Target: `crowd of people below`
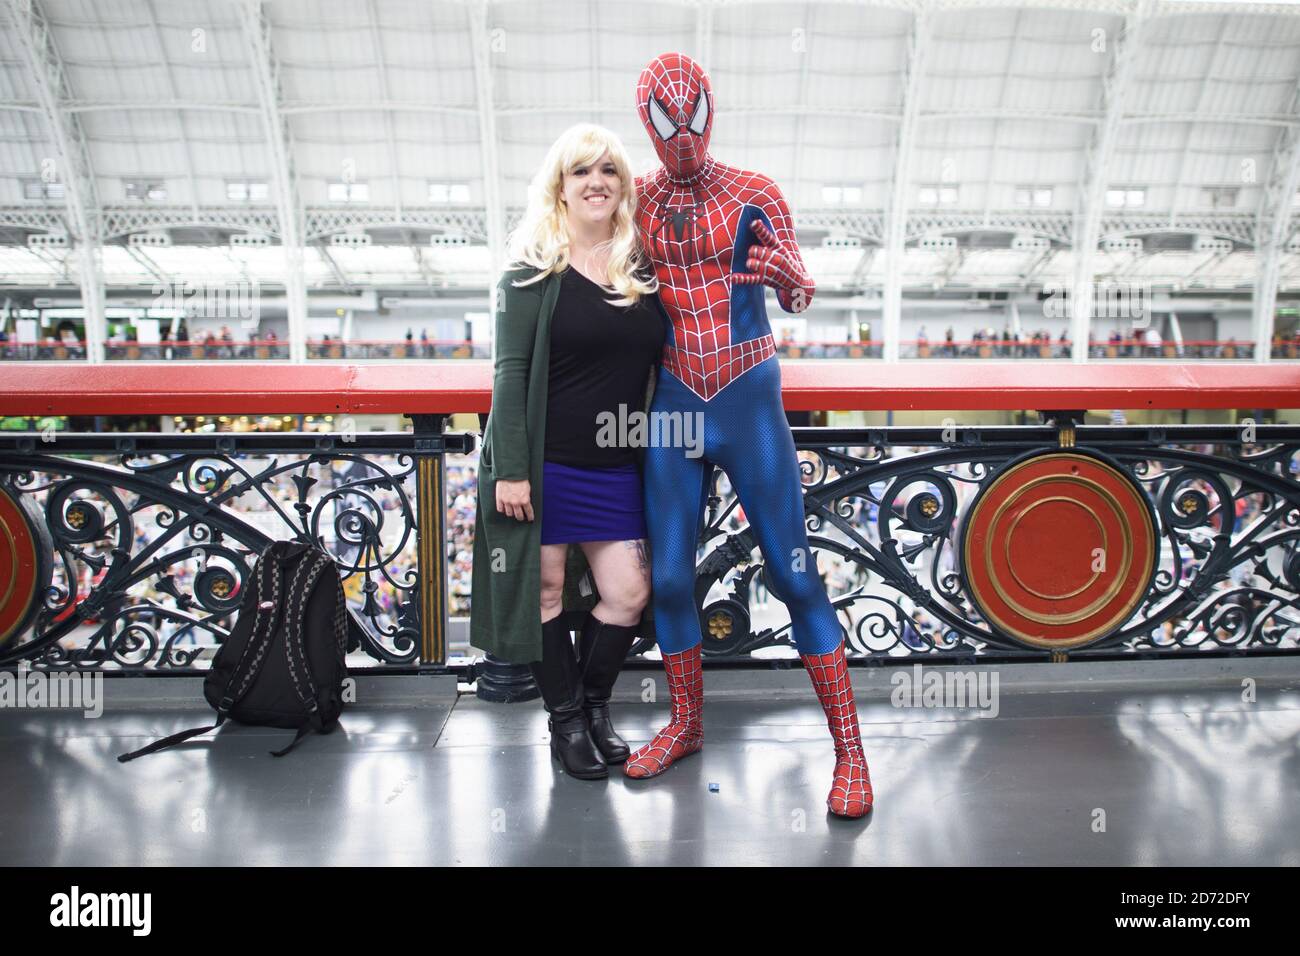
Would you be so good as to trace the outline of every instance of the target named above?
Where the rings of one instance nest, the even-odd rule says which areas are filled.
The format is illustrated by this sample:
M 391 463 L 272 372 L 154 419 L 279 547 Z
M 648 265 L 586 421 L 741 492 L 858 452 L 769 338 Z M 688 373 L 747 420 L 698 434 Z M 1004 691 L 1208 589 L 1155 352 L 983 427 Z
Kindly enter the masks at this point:
M 182 323 L 173 336 L 163 328 L 160 343 L 140 343 L 131 328 L 116 325 L 105 342 L 105 358 L 122 361 L 211 360 L 284 360 L 290 357 L 290 343 L 268 326 L 264 331 L 250 330 L 245 338 L 237 339 L 230 325 L 197 328 L 192 338 Z M 948 326 L 941 341 L 932 341 L 923 323 L 913 339 L 899 341 L 901 358 L 979 358 L 1070 359 L 1073 350 L 1067 329 L 1055 334 L 1048 329 L 1022 330 L 1006 325 L 1000 333 L 994 327 L 976 328 L 968 338 L 958 339 L 953 326 Z M 418 335 L 409 327 L 402 339 L 344 339 L 327 333 L 307 341 L 307 358 L 329 360 L 491 359 L 491 344 L 467 339 L 434 339 L 424 327 Z M 1252 359 L 1256 344 L 1230 336 L 1222 340 L 1179 340 L 1163 337 L 1155 326 L 1123 330 L 1113 327 L 1107 337 L 1090 339 L 1090 358 L 1189 359 Z M 777 343 L 777 352 L 782 358 L 824 359 L 882 358 L 884 341 L 867 337 L 859 341 L 797 339 L 788 329 Z M 72 335 L 47 335 L 39 342 L 21 342 L 0 327 L 0 360 L 84 360 L 86 344 Z M 1274 334 L 1270 357 L 1280 359 L 1300 359 L 1300 329 Z

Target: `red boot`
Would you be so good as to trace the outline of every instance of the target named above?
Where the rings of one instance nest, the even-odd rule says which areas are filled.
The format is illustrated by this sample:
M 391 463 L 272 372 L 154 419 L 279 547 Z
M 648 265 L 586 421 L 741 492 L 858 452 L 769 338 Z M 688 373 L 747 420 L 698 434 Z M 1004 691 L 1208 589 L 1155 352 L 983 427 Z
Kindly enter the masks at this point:
M 821 655 L 800 655 L 826 714 L 829 728 L 835 743 L 836 764 L 833 783 L 827 801 L 828 808 L 832 814 L 854 818 L 863 816 L 872 810 L 873 796 L 867 761 L 862 747 L 853 690 L 849 678 L 842 644 L 832 651 Z
M 634 751 L 628 758 L 624 766 L 626 776 L 639 779 L 656 776 L 671 766 L 674 761 L 701 749 L 703 741 L 702 715 L 703 689 L 701 661 L 701 645 L 697 644 L 688 650 L 674 654 L 664 653 L 663 660 L 671 701 L 670 723 L 656 734 L 650 743 Z

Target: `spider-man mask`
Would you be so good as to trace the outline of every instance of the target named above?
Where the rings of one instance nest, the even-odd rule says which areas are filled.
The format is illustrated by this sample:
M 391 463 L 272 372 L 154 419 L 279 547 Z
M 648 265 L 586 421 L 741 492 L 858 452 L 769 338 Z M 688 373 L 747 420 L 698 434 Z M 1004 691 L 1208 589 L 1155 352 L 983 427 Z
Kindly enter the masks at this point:
M 673 178 L 690 178 L 702 167 L 706 159 L 713 118 L 713 106 L 711 86 L 708 76 L 696 62 L 681 53 L 667 53 L 655 58 L 643 70 L 637 85 L 637 109 L 659 158 Z

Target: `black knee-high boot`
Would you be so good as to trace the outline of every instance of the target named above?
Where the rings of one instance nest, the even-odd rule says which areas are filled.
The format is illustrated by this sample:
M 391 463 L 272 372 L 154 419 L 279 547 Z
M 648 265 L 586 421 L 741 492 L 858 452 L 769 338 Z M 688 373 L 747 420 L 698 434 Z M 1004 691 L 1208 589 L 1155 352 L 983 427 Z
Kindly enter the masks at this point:
M 597 779 L 607 777 L 608 769 L 591 737 L 583 709 L 584 696 L 581 672 L 562 614 L 542 624 L 543 659 L 529 664 L 550 718 L 548 724 L 551 735 L 551 753 L 570 775 L 584 779 Z
M 606 623 L 589 613 L 585 619 L 578 643 L 578 659 L 583 681 L 585 701 L 584 708 L 592 739 L 607 763 L 622 763 L 629 756 L 629 747 L 615 730 L 610 719 L 608 703 L 614 685 L 628 653 L 639 632 L 639 626 L 619 626 Z

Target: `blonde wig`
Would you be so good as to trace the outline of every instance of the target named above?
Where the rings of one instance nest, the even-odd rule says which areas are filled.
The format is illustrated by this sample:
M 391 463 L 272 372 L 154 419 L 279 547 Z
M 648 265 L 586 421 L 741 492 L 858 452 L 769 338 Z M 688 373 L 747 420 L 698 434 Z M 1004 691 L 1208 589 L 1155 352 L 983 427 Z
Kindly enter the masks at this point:
M 615 305 L 629 306 L 657 290 L 657 283 L 640 248 L 634 215 L 637 203 L 634 179 L 626 152 L 619 138 L 611 131 L 595 124 L 579 123 L 564 131 L 554 143 L 529 186 L 527 210 L 507 241 L 510 263 L 530 265 L 540 270 L 536 276 L 515 282 L 516 286 L 527 285 L 569 268 L 569 237 L 566 206 L 561 201 L 563 176 L 582 166 L 590 166 L 608 151 L 622 184 L 622 196 L 612 214 L 613 236 L 595 247 L 608 253 L 606 272 L 609 286 L 621 297 L 610 301 Z

